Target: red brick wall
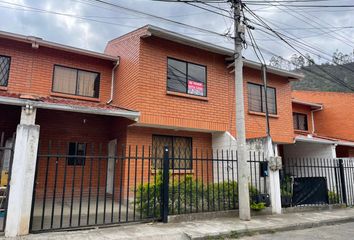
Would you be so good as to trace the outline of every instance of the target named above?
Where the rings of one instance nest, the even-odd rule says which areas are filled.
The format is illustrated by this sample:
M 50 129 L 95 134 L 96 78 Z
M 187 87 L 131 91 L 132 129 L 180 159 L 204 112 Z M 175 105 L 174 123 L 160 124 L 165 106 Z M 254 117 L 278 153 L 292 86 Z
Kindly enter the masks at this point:
M 92 178 L 91 187 L 94 195 L 98 185 L 98 177 L 100 174 L 100 193 L 103 194 L 105 189 L 105 183 L 107 164 L 107 158 L 98 158 L 97 156 L 107 156 L 107 152 L 108 142 L 120 134 L 115 130 L 111 130 L 111 125 L 119 120 L 111 117 L 86 114 L 72 113 L 60 111 L 54 111 L 38 109 L 36 123 L 40 125 L 40 142 L 37 179 L 37 197 L 41 197 L 44 193 L 45 181 L 48 157 L 43 155 L 49 154 L 60 155 L 68 155 L 68 142 L 74 142 L 87 143 L 86 156 L 96 156 L 93 158 L 87 157 L 84 166 L 76 166 L 74 182 L 75 197 L 80 193 L 82 171 L 84 175 L 83 192 L 86 196 L 88 192 L 90 173 Z M 49 158 L 47 186 L 48 191 L 46 196 L 52 196 L 54 187 L 55 177 L 55 162 L 58 161 L 57 178 L 57 195 L 61 195 L 63 190 L 66 157 L 54 157 Z M 74 171 L 74 166 L 67 166 L 66 177 L 66 196 L 71 197 L 72 184 Z M 49 152 L 49 141 L 51 141 L 51 149 Z M 91 172 L 91 158 L 92 160 L 92 174 Z M 122 124 L 125 124 L 123 119 Z
M 212 138 L 211 133 L 205 133 L 185 131 L 178 131 L 163 129 L 156 128 L 136 127 L 132 126 L 128 127 L 127 138 L 127 146 L 131 145 L 131 154 L 135 157 L 135 148 L 138 144 L 138 156 L 142 156 L 142 146 L 144 145 L 145 149 L 144 154 L 145 158 L 149 156 L 149 146 L 151 149 L 152 143 L 152 135 L 168 135 L 173 136 L 192 137 L 193 158 L 201 158 L 202 154 L 205 159 L 208 156 L 211 160 Z M 212 179 L 212 161 L 207 162 L 209 163 L 204 162 L 198 161 L 198 167 L 196 160 L 193 163 L 192 172 L 183 170 L 181 172 L 184 176 L 184 173 L 191 173 L 195 177 L 202 178 L 206 181 Z M 149 162 L 145 159 L 143 173 L 144 171 L 144 182 L 148 182 L 148 173 L 149 171 L 148 166 Z M 137 171 L 141 173 L 142 165 L 140 159 L 137 166 Z M 127 167 L 124 167 L 126 171 L 123 178 L 127 181 Z M 135 172 L 135 166 L 133 162 L 131 171 Z M 134 179 L 130 179 L 130 185 L 134 184 Z M 201 170 L 203 167 L 203 176 Z M 195 172 L 197 168 L 198 168 L 198 172 Z
M 280 143 L 293 143 L 294 134 L 293 129 L 292 104 L 291 101 L 291 87 L 288 81 L 282 77 L 272 74 L 267 75 L 268 86 L 276 89 L 276 93 L 277 115 L 273 116 L 270 116 L 270 130 L 273 141 Z M 266 120 L 264 114 L 260 115 L 251 113 L 248 110 L 247 84 L 245 83 L 244 87 L 245 103 L 246 112 L 249 112 L 246 115 L 246 133 L 247 138 L 253 138 L 262 137 L 266 136 Z M 245 82 L 247 82 L 262 84 L 261 76 L 261 72 L 253 69 L 245 68 L 244 71 L 244 78 Z M 233 125 L 235 125 L 235 121 L 233 119 Z
M 139 35 L 144 34 L 143 28 L 137 31 L 114 40 L 107 45 L 106 52 L 112 54 L 119 54 L 122 60 L 117 73 L 118 77 L 116 88 L 118 92 L 114 102 L 120 106 L 132 108 L 141 112 L 140 123 L 147 124 L 178 127 L 194 129 L 204 129 L 210 131 L 231 131 L 235 136 L 234 97 L 234 83 L 233 76 L 226 67 L 225 56 L 212 53 L 191 47 L 154 37 L 140 39 Z M 200 64 L 207 65 L 207 101 L 199 100 L 189 97 L 174 96 L 166 94 L 167 64 L 167 56 Z M 275 141 L 291 143 L 293 139 L 291 100 L 291 90 L 289 82 L 281 77 L 269 74 L 269 85 L 277 88 L 277 94 L 278 116 L 271 119 L 271 131 Z M 247 137 L 251 138 L 265 136 L 265 117 L 261 116 L 248 114 L 246 117 Z M 245 81 L 261 83 L 260 71 L 245 68 Z M 247 86 L 245 83 L 245 96 L 247 96 Z M 248 109 L 247 97 L 245 99 L 246 109 Z M 130 73 L 138 70 L 138 74 Z M 122 92 L 130 96 L 122 96 Z
M 324 107 L 323 111 L 314 112 L 315 128 L 315 132 L 321 136 L 325 136 L 353 141 L 354 141 L 354 94 L 352 93 L 321 92 L 305 91 L 294 91 L 292 94 L 294 98 L 306 101 L 318 103 L 322 103 Z
M 299 104 L 295 103 L 293 103 L 292 106 L 293 112 L 296 113 L 300 113 L 305 114 L 307 115 L 307 119 L 308 131 L 301 131 L 294 129 L 296 133 L 297 132 L 304 132 L 312 133 L 312 128 L 313 130 L 312 124 L 312 120 L 311 107 L 309 106 Z
M 42 96 L 46 96 L 55 95 L 51 91 L 52 87 L 53 69 L 55 64 L 92 71 L 99 72 L 101 75 L 99 100 L 103 103 L 109 100 L 110 95 L 111 73 L 113 66 L 112 62 L 89 57 L 82 56 L 77 54 L 69 53 L 40 46 L 39 49 L 33 49 L 30 44 L 17 42 L 4 39 L 0 39 L 0 55 L 11 56 L 11 62 L 10 73 L 7 90 L 0 90 L 0 95 L 5 92 L 9 93 L 26 94 Z M 64 95 L 65 97 L 78 98 L 74 96 L 68 95 Z
M 113 103 L 119 106 L 125 107 L 133 110 L 136 105 L 137 101 L 139 92 L 139 62 L 140 58 L 139 54 L 140 42 L 140 37 L 142 33 L 142 29 L 135 32 L 135 33 L 126 35 L 118 39 L 114 39 L 109 42 L 106 47 L 105 52 L 107 54 L 118 56 L 120 57 L 120 63 L 118 68 L 116 69 L 115 76 L 116 79 L 114 87 L 114 98 Z

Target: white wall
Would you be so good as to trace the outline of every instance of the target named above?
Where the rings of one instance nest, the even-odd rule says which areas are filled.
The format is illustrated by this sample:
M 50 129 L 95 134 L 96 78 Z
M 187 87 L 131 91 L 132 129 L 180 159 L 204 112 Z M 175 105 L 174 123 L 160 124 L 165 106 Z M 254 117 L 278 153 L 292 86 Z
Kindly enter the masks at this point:
M 233 159 L 236 159 L 237 141 L 229 132 L 224 132 L 220 133 L 213 133 L 212 138 L 212 144 L 214 157 L 213 168 L 214 178 L 214 182 L 220 182 L 229 180 L 230 181 L 237 181 L 237 161 L 231 161 L 231 155 L 233 155 Z M 247 155 L 253 160 L 257 160 L 258 161 L 263 158 L 263 155 L 265 151 L 265 139 L 253 139 L 251 140 L 247 140 L 247 150 L 251 152 L 251 156 Z M 260 191 L 264 192 L 265 178 L 259 178 L 259 165 L 252 162 L 251 171 L 252 179 L 249 179 L 252 181 L 252 185 L 256 186 Z M 217 152 L 219 161 L 218 163 L 216 160 Z M 227 161 L 227 152 L 229 155 L 229 161 Z M 223 158 L 221 153 L 223 150 Z
M 326 144 L 305 142 L 297 142 L 296 144 L 288 145 L 284 145 L 284 155 L 283 164 L 287 174 L 293 175 L 295 177 L 325 177 L 327 181 L 327 186 L 328 190 L 332 191 L 336 191 L 336 181 L 339 177 L 338 173 L 335 169 L 337 166 L 337 162 L 333 160 L 336 156 L 335 151 L 335 145 L 330 144 Z
M 297 143 L 289 145 L 284 145 L 284 158 L 302 158 L 307 157 L 326 158 L 335 158 L 335 146 L 330 144 L 311 143 L 309 142 L 297 142 Z
M 213 164 L 214 182 L 223 182 L 223 178 L 226 182 L 227 180 L 231 181 L 233 180 L 237 181 L 237 161 L 227 161 L 227 153 L 230 158 L 236 159 L 236 155 L 237 143 L 236 139 L 228 132 L 223 132 L 221 133 L 212 133 L 212 139 L 213 157 L 214 159 Z M 215 161 L 219 158 L 219 162 Z

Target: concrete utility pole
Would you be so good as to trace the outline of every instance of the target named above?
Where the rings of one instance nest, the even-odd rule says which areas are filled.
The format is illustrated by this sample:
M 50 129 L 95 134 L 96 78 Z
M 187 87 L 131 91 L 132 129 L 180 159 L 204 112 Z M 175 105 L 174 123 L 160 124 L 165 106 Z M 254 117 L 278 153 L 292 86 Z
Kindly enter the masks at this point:
M 234 64 L 235 70 L 235 90 L 236 112 L 236 122 L 237 140 L 238 162 L 238 181 L 239 203 L 239 218 L 242 220 L 251 220 L 250 208 L 249 183 L 250 174 L 249 167 L 247 161 L 247 148 L 246 144 L 245 121 L 244 98 L 243 89 L 244 91 L 243 78 L 243 61 L 242 54 L 245 28 L 241 21 L 241 11 L 242 5 L 241 0 L 231 0 L 233 6 L 234 12 L 234 24 L 235 36 L 234 40 L 235 48 Z

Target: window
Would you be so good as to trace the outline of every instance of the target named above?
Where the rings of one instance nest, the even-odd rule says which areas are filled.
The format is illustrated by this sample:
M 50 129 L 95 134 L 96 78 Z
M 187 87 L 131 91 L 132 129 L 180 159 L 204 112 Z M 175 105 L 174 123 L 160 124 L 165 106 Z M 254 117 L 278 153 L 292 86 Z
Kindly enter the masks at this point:
M 186 137 L 167 136 L 159 135 L 153 135 L 152 140 L 153 158 L 153 166 L 159 169 L 162 168 L 162 163 L 164 148 L 166 145 L 170 148 L 169 154 L 169 158 L 173 160 L 170 161 L 170 169 L 192 169 L 192 138 Z
M 206 74 L 206 67 L 204 66 L 191 63 L 174 59 L 168 58 L 168 62 L 167 85 L 167 90 L 170 91 L 191 94 L 191 95 L 202 96 L 206 97 L 207 93 L 207 88 L 206 83 L 207 85 Z
M 297 113 L 293 113 L 293 119 L 294 129 L 299 130 L 307 131 L 308 130 L 307 115 L 305 114 Z
M 67 160 L 68 161 L 68 165 L 75 166 L 81 165 L 85 165 L 86 148 L 86 144 L 84 143 L 70 142 L 69 145 L 68 154 L 69 156 Z M 81 156 L 83 157 L 80 157 Z
M 249 111 L 260 112 L 266 113 L 265 91 L 265 90 L 264 86 L 258 84 L 248 83 L 248 101 Z M 269 87 L 267 87 L 267 98 L 268 110 L 269 114 L 277 114 L 276 96 L 276 92 L 275 88 Z
M 99 73 L 70 68 L 56 65 L 55 67 L 54 65 L 53 84 L 52 88 L 53 92 L 63 93 L 81 96 L 98 98 L 99 93 L 100 74 Z
M 0 54 L 0 86 L 5 87 L 8 85 L 9 74 L 10 70 L 10 66 L 11 58 L 6 56 L 1 56 Z

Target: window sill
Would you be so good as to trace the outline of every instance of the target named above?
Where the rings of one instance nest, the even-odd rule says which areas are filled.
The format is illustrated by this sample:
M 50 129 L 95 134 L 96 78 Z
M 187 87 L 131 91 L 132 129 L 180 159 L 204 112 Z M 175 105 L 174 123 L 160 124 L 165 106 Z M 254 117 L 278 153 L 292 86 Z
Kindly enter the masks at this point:
M 50 92 L 52 93 L 49 95 L 56 97 L 67 98 L 79 100 L 91 101 L 92 102 L 100 102 L 100 99 L 98 98 L 94 98 L 81 96 L 66 94 L 54 92 Z
M 181 174 L 179 175 L 188 174 L 194 174 L 194 170 L 192 169 L 185 169 L 187 170 L 182 169 L 179 171 L 178 169 L 174 169 L 172 173 L 172 170 L 170 170 L 170 173 L 174 174 L 172 175 L 177 175 Z M 156 174 L 156 172 L 160 171 L 158 170 L 152 169 L 151 172 L 151 174 Z
M 0 90 L 5 91 L 9 90 L 8 89 L 8 87 L 6 86 L 0 86 Z
M 311 133 L 307 130 L 302 130 L 294 129 L 295 134 L 296 133 L 308 134 Z
M 184 93 L 180 93 L 171 91 L 167 91 L 166 94 L 168 95 L 187 98 L 198 100 L 204 101 L 208 101 L 209 100 L 208 97 L 196 96 Z
M 265 118 L 266 114 L 261 112 L 248 111 L 249 114 L 253 115 L 264 116 Z M 269 117 L 274 118 L 279 118 L 279 115 L 269 114 Z

